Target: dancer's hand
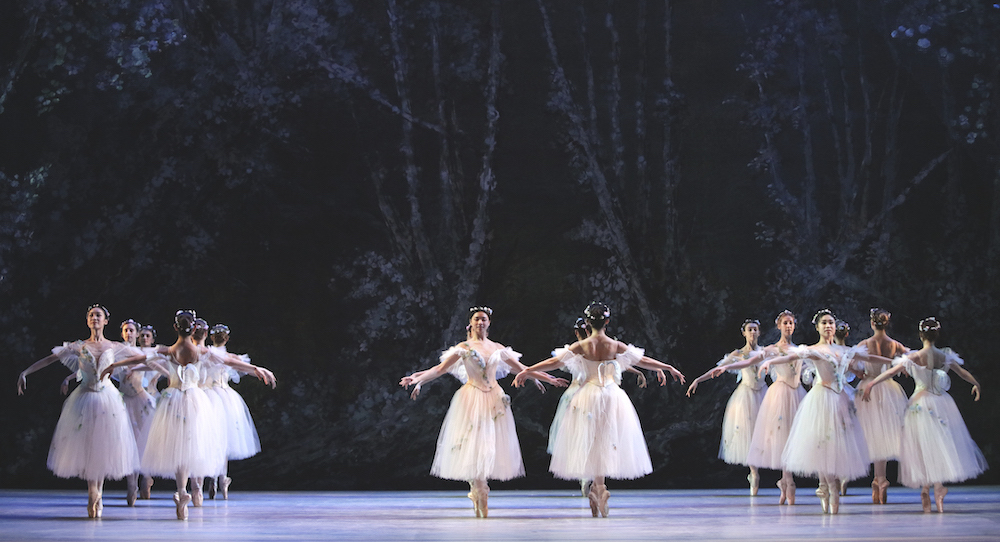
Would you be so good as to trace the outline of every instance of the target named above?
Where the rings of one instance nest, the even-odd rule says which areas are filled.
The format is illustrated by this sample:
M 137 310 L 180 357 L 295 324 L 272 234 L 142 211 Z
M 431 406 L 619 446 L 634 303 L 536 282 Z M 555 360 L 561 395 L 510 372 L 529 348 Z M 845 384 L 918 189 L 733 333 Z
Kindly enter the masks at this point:
M 870 401 L 870 392 L 872 387 L 872 383 L 870 382 L 865 385 L 862 395 L 861 396 L 861 397 L 863 401 Z
M 274 374 L 269 370 L 263 367 L 255 366 L 254 371 L 255 376 L 266 384 L 271 386 L 273 390 L 276 386 L 276 379 Z
M 62 382 L 60 388 L 60 393 L 63 395 L 67 395 L 69 391 L 69 386 L 70 380 L 73 375 L 69 375 Z
M 416 400 L 419 395 L 421 390 L 421 386 L 418 382 L 414 387 L 410 395 L 410 396 L 412 400 Z
M 971 393 L 975 396 L 975 401 L 979 401 L 980 397 L 980 388 L 978 384 L 974 384 L 976 385 L 973 385 Z
M 26 387 L 26 374 L 23 372 L 19 374 L 17 385 L 17 392 L 19 396 L 23 394 Z
M 681 384 L 685 384 L 685 378 L 683 374 L 671 365 L 668 369 L 675 382 L 679 382 Z M 665 382 L 660 384 L 662 385 L 666 383 Z
M 636 373 L 637 383 L 639 387 L 643 389 L 647 387 L 647 380 L 645 375 L 641 371 Z
M 524 382 L 528 377 L 529 369 L 525 369 L 521 371 L 514 377 L 513 382 L 514 386 L 519 388 L 523 386 Z
M 109 377 L 113 372 L 115 368 L 116 367 L 112 364 L 105 368 L 100 374 L 98 380 L 100 381 L 107 377 Z
M 763 378 L 766 374 L 770 366 L 771 360 L 766 360 L 759 365 L 758 372 L 758 378 Z
M 709 371 L 709 377 L 713 379 L 724 374 L 727 370 L 725 366 L 717 366 Z
M 687 397 L 691 397 L 695 392 L 698 385 L 698 380 L 696 379 L 689 387 L 686 394 Z

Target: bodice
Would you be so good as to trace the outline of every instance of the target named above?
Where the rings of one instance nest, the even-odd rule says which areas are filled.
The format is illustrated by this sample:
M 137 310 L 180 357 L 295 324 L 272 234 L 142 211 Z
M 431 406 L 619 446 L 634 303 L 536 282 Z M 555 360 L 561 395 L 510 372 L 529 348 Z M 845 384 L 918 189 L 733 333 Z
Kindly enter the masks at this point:
M 925 391 L 937 395 L 941 395 L 947 392 L 950 388 L 951 381 L 948 372 L 952 364 L 963 365 L 964 361 L 950 349 L 941 350 L 945 355 L 943 365 L 939 368 L 930 368 L 916 363 L 906 355 L 898 357 L 893 361 L 893 365 L 904 364 L 907 372 L 913 379 L 915 384 L 914 395 Z
M 169 387 L 183 391 L 199 387 L 201 379 L 201 361 L 185 365 L 181 365 L 172 359 L 169 361 Z
M 556 353 L 567 369 L 574 377 L 574 381 L 603 387 L 612 385 L 616 386 L 620 385 L 622 373 L 625 369 L 638 363 L 644 353 L 642 349 L 629 345 L 625 352 L 610 360 L 591 360 L 579 355 L 575 354 L 567 349 L 557 349 Z
M 859 349 L 832 344 L 813 347 L 803 346 L 799 348 L 799 356 L 811 371 L 813 375 L 813 384 L 827 387 L 839 393 L 844 391 L 846 384 L 849 380 L 848 371 L 854 363 L 854 357 Z
M 507 347 L 495 350 L 488 358 L 484 358 L 481 353 L 474 349 L 455 346 L 441 354 L 442 360 L 448 358 L 453 354 L 457 354 L 460 359 L 450 368 L 450 373 L 463 383 L 484 391 L 491 391 L 497 384 L 497 379 L 509 375 L 509 367 L 505 361 L 509 359 L 519 360 L 522 355 Z
M 121 343 L 110 342 L 92 343 L 85 341 L 77 341 L 70 343 L 66 343 L 61 347 L 53 348 L 53 352 L 65 366 L 74 371 L 81 388 L 90 391 L 100 391 L 108 384 L 106 379 L 102 380 L 98 378 L 103 370 L 115 362 L 142 353 L 137 349 Z M 96 355 L 92 349 L 97 350 Z
M 737 375 L 737 381 L 738 385 L 748 387 L 754 390 L 759 390 L 763 388 L 765 384 L 763 380 L 758 376 L 758 365 L 752 365 L 747 367 L 734 371 Z M 745 352 L 739 350 L 725 357 L 717 363 L 717 366 L 723 366 L 733 363 L 737 360 L 745 360 L 754 355 L 758 354 L 761 350 L 754 350 L 749 352 Z

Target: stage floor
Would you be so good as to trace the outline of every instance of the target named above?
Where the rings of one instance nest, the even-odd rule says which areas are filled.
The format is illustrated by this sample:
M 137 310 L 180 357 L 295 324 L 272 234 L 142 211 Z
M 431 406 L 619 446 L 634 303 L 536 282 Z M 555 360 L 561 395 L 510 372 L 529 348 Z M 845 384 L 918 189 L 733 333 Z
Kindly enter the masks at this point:
M 170 493 L 154 491 L 153 499 L 126 508 L 122 491 L 106 491 L 103 519 L 86 519 L 86 491 L 0 490 L 0 540 L 100 540 L 104 541 L 169 540 L 253 541 L 258 540 L 316 541 L 482 540 L 511 541 L 563 540 L 576 542 L 592 540 L 737 540 L 745 539 L 788 540 L 1000 540 L 1000 487 L 951 487 L 944 514 L 922 513 L 918 491 L 892 486 L 888 505 L 872 505 L 863 488 L 851 488 L 842 501 L 839 516 L 823 515 L 811 488 L 800 487 L 796 506 L 777 506 L 777 489 L 764 489 L 755 498 L 737 490 L 612 490 L 610 518 L 592 519 L 587 501 L 570 490 L 520 491 L 495 491 L 491 494 L 489 519 L 475 519 L 465 492 L 254 492 L 234 490 L 229 501 L 207 500 L 202 508 L 191 508 L 188 521 L 177 521 Z M 160 490 L 169 482 L 157 481 Z

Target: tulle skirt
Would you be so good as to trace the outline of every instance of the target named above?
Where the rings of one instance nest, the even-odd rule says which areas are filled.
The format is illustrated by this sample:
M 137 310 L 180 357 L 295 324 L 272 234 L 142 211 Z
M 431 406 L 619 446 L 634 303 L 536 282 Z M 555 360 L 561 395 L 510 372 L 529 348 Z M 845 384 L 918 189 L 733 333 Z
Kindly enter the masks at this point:
M 214 388 L 221 397 L 227 418 L 226 425 L 228 436 L 228 450 L 227 454 L 229 459 L 236 460 L 248 458 L 260 452 L 261 448 L 257 431 L 249 410 L 245 402 L 239 393 L 227 385 Z
M 783 470 L 782 456 L 797 410 L 806 393 L 800 385 L 794 388 L 778 381 L 768 388 L 759 410 L 747 459 L 747 464 L 755 467 L 779 470 Z
M 601 386 L 591 383 L 583 385 L 570 401 L 552 445 L 552 455 L 550 470 L 556 477 L 569 480 L 592 479 L 602 476 L 617 479 L 635 479 L 652 472 L 651 462 L 637 414 L 627 394 L 616 385 Z
M 222 448 L 224 456 L 223 463 L 228 456 L 228 450 L 229 446 L 228 437 L 228 416 L 225 401 L 218 387 L 203 388 L 212 406 L 212 415 L 214 427 L 213 432 Z M 221 470 L 215 474 L 222 474 L 226 470 Z
M 139 456 L 133 431 L 121 396 L 117 388 L 109 384 L 103 384 L 98 392 L 84 386 L 77 387 L 65 401 L 52 439 L 47 462 L 48 468 L 57 476 L 65 478 L 75 477 L 88 480 L 120 479 L 139 470 Z
M 144 452 L 152 419 L 155 412 L 156 404 L 155 399 L 147 393 L 141 392 L 135 395 L 123 395 L 123 399 L 138 450 L 139 457 L 141 458 Z
M 199 388 L 184 389 L 168 388 L 162 392 L 152 421 L 145 451 L 142 458 L 142 472 L 161 477 L 174 479 L 178 470 L 184 470 L 192 477 L 214 476 L 223 472 L 226 452 L 225 443 L 218 432 L 218 423 L 212 403 L 204 391 Z
M 766 388 L 755 390 L 748 386 L 738 385 L 728 401 L 723 420 L 722 437 L 720 444 L 718 457 L 728 464 L 746 464 L 754 429 L 761 403 L 766 392 Z
M 507 480 L 524 475 L 524 469 L 509 398 L 498 385 L 486 392 L 469 384 L 465 384 L 454 395 L 440 431 L 435 455 L 430 473 L 440 478 L 463 481 L 476 480 Z
M 977 445 L 972 439 L 961 415 L 951 396 L 947 394 L 937 395 L 926 392 L 911 400 L 904 416 L 899 462 L 899 480 L 903 485 L 914 488 L 937 483 L 953 483 L 976 477 L 988 468 L 987 462 Z
M 838 393 L 825 386 L 815 385 L 805 396 L 794 419 L 782 457 L 785 469 L 802 476 L 814 476 L 821 475 L 834 476 L 842 480 L 852 480 L 866 475 L 870 461 L 862 429 L 857 420 L 853 404 L 844 393 Z
M 547 453 L 551 454 L 556 435 L 559 429 L 562 420 L 573 396 L 580 390 L 581 386 L 578 382 L 573 382 L 565 389 L 558 403 L 552 423 L 550 427 L 548 444 L 547 449 Z
M 855 403 L 859 422 L 863 430 L 870 458 L 873 462 L 898 459 L 904 413 L 907 406 L 907 399 L 899 382 L 889 379 L 875 385 L 871 389 L 869 402 L 861 399 L 863 383 L 859 385 Z

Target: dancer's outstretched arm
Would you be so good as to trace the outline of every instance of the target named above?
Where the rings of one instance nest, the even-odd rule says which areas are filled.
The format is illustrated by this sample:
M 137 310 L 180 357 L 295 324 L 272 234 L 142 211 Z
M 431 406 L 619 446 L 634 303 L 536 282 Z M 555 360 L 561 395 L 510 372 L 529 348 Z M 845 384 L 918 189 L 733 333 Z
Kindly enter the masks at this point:
M 767 359 L 760 363 L 758 370 L 758 376 L 763 377 L 767 372 L 771 365 L 791 363 L 803 357 L 817 357 L 812 352 L 807 350 L 807 351 L 803 353 L 799 352 Z
M 647 356 L 643 356 L 637 364 L 639 366 L 643 368 L 658 371 L 658 379 L 661 386 L 665 385 L 667 381 L 663 371 L 669 372 L 675 382 L 678 382 L 682 384 L 685 382 L 685 378 L 683 374 L 672 366 L 651 358 Z
M 112 374 L 116 368 L 126 366 L 136 365 L 140 363 L 145 363 L 149 366 L 164 374 L 168 374 L 167 370 L 152 358 L 152 355 L 148 355 L 144 353 L 129 357 L 113 363 L 107 366 L 101 373 L 98 378 L 102 380 Z M 168 347 L 161 347 L 166 351 Z
M 415 400 L 419 394 L 423 383 L 430 382 L 439 377 L 447 373 L 452 365 L 459 359 L 459 355 L 456 351 L 444 358 L 438 365 L 431 368 L 411 374 L 402 378 L 399 383 L 404 389 L 408 389 L 411 384 L 415 386 L 411 394 L 411 398 Z
M 551 357 L 543 361 L 522 370 L 514 377 L 514 383 L 515 387 L 521 387 L 527 378 L 538 378 L 538 375 L 545 374 L 549 371 L 563 367 L 562 359 L 555 357 Z M 558 379 L 565 381 L 564 379 Z
M 17 394 L 22 396 L 26 387 L 26 377 L 31 374 L 56 362 L 60 358 L 55 354 L 51 354 L 35 362 L 19 374 L 17 385 Z
M 960 376 L 964 380 L 973 385 L 971 393 L 975 396 L 975 401 L 979 401 L 981 388 L 979 383 L 971 373 L 962 366 L 955 363 L 950 364 L 950 369 Z
M 543 393 L 545 393 L 545 388 L 541 381 L 544 381 L 556 387 L 567 387 L 569 383 L 565 379 L 554 377 L 545 372 L 531 371 L 516 358 L 509 356 L 503 356 L 504 361 L 513 369 L 517 371 L 516 376 L 522 372 L 529 371 L 529 375 L 535 382 L 537 388 Z M 516 381 L 514 386 L 517 387 Z

